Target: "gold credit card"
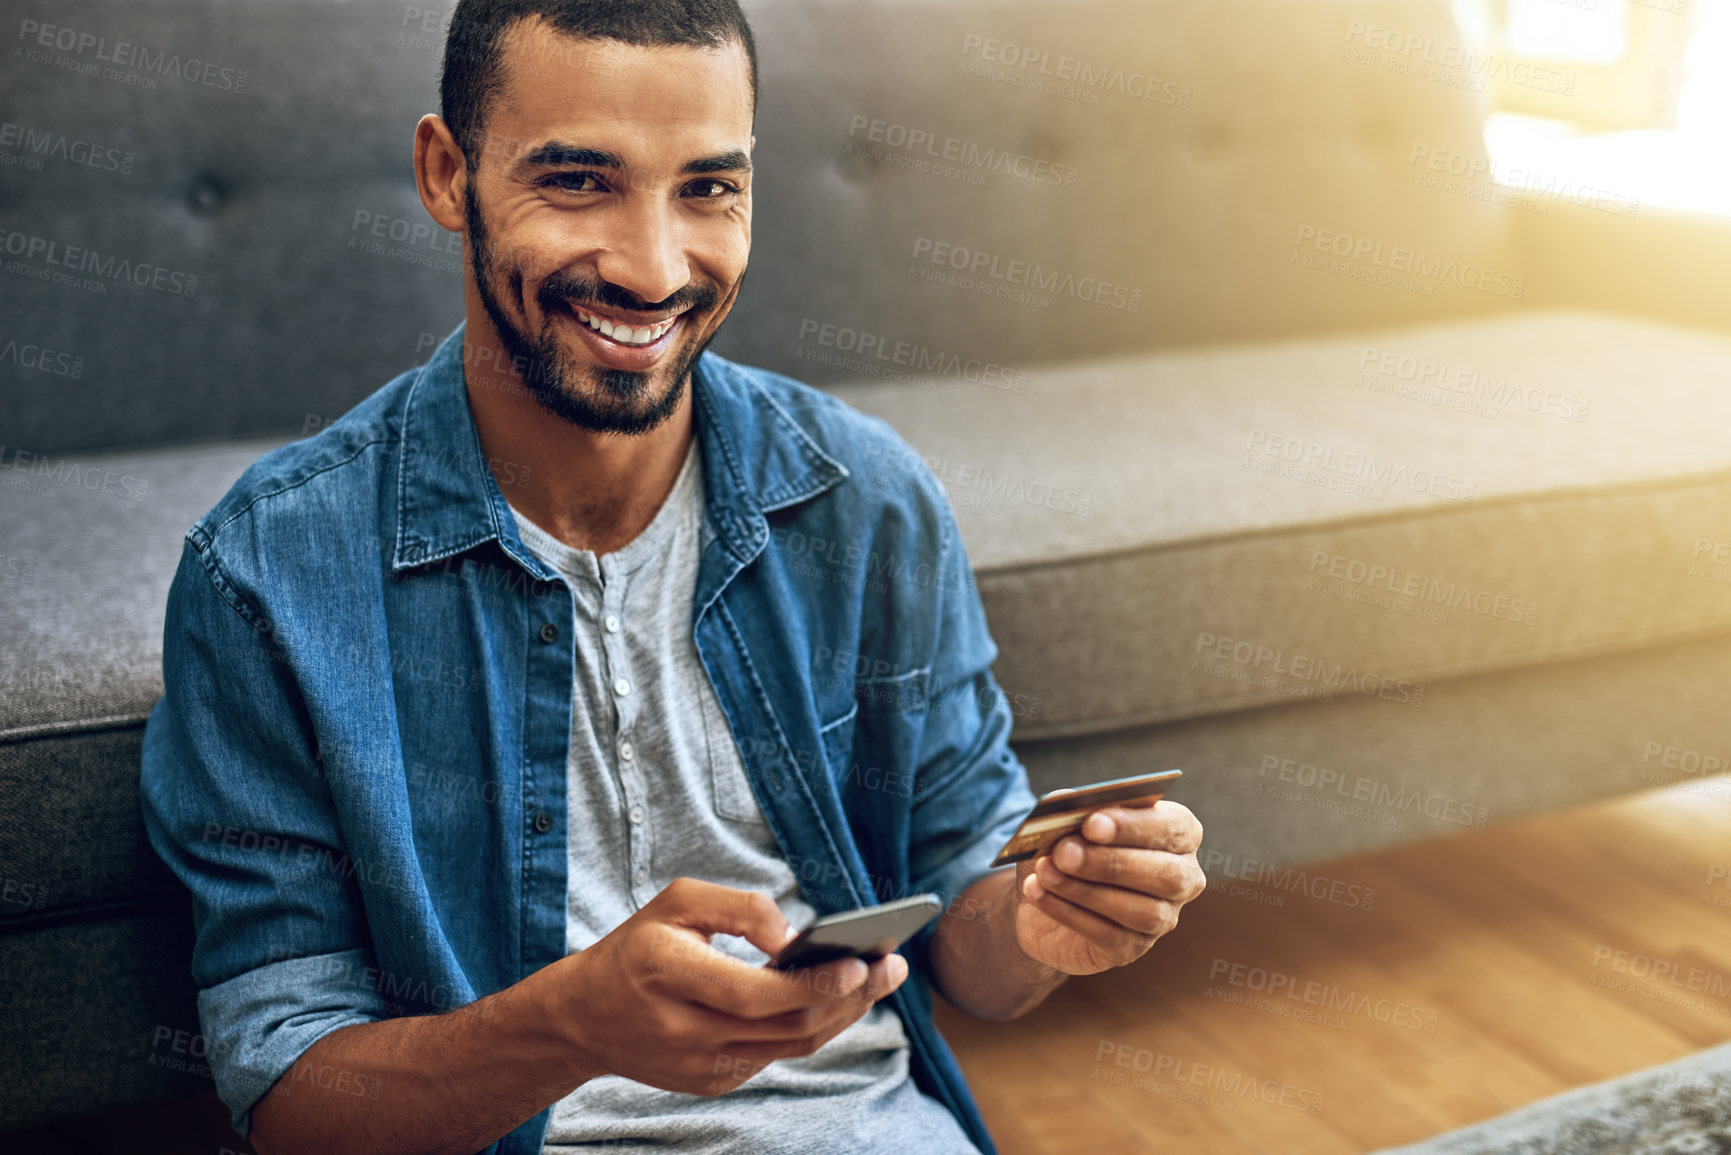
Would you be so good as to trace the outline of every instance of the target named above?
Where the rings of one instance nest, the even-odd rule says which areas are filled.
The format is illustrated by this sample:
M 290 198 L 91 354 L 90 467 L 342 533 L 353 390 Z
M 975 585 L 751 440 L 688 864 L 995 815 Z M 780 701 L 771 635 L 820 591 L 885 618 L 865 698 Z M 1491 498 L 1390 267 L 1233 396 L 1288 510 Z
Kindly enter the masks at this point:
M 1078 788 L 1053 791 L 1043 795 L 991 864 L 995 868 L 1047 853 L 1065 836 L 1080 829 L 1089 814 L 1108 805 L 1152 806 L 1162 798 L 1168 785 L 1182 776 L 1182 770 L 1166 771 L 1097 783 Z

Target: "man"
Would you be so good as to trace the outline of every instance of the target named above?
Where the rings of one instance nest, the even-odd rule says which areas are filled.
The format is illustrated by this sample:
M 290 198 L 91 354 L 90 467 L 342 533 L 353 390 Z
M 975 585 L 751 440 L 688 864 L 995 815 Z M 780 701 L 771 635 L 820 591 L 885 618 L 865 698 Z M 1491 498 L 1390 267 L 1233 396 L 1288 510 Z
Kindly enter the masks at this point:
M 170 597 L 164 661 L 167 690 L 146 731 L 142 792 L 151 843 L 194 892 L 199 1012 L 218 1090 L 260 1152 L 538 1152 L 602 1145 L 697 1151 L 989 1152 L 992 1147 L 957 1067 L 930 1021 L 930 986 L 975 1015 L 1008 1019 L 1038 1004 L 1064 977 L 1126 964 L 1144 953 L 1202 888 L 1197 821 L 1180 805 L 1105 810 L 1039 863 L 988 873 L 989 860 L 1033 801 L 1007 741 L 1010 713 L 988 670 L 995 654 L 949 508 L 929 476 L 905 486 L 873 477 L 868 462 L 907 449 L 888 428 L 807 387 L 703 352 L 739 292 L 749 252 L 756 66 L 750 31 L 732 0 L 462 0 L 447 43 L 439 116 L 418 124 L 413 161 L 423 204 L 443 228 L 465 232 L 466 319 L 421 369 L 403 374 L 317 436 L 264 456 L 189 533 Z M 760 965 L 813 915 L 932 890 L 947 910 L 901 954 L 783 974 Z

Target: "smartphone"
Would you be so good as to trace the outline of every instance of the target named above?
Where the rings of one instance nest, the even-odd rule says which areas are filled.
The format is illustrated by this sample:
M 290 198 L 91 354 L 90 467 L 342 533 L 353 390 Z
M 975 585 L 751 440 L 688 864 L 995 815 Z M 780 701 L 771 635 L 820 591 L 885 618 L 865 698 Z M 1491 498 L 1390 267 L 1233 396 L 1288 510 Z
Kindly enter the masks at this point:
M 1090 813 L 1109 805 L 1150 806 L 1162 798 L 1168 785 L 1182 776 L 1182 770 L 1174 769 L 1160 772 L 1101 782 L 1081 787 L 1055 790 L 1043 795 L 990 865 L 995 868 L 1047 853 L 1065 836 L 1079 830 Z
M 790 942 L 765 964 L 770 968 L 789 970 L 813 966 L 839 958 L 856 957 L 869 963 L 892 953 L 936 916 L 943 907 L 938 894 L 926 893 L 876 906 L 819 917 L 809 924 Z

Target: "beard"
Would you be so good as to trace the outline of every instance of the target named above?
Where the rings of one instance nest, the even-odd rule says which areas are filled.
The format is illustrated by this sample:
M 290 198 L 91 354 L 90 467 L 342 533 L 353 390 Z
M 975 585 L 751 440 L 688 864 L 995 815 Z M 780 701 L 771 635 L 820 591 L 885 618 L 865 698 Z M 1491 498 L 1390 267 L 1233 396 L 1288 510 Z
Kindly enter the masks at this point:
M 465 182 L 464 207 L 478 296 L 526 390 L 546 411 L 573 426 L 593 431 L 626 435 L 644 435 L 661 425 L 676 411 L 684 395 L 690 369 L 714 335 L 702 337 L 689 325 L 682 343 L 661 366 L 643 373 L 586 364 L 572 356 L 557 336 L 553 316 L 571 306 L 586 305 L 647 312 L 684 309 L 686 316 L 707 314 L 722 297 L 714 282 L 689 283 L 661 302 L 646 303 L 626 289 L 596 277 L 560 270 L 544 280 L 534 296 L 546 323 L 542 333 L 531 336 L 507 317 L 492 283 L 497 265 L 478 202 L 475 181 Z M 518 262 L 503 272 L 514 299 L 520 299 L 523 277 Z

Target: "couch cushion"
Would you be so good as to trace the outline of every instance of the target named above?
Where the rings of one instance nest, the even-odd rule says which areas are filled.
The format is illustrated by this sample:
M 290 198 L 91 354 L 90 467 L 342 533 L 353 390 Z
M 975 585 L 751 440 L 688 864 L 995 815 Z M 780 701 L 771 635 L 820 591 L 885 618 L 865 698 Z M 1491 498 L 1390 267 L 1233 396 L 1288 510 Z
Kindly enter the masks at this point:
M 1366 693 L 1396 709 L 1422 703 L 1425 682 L 1647 646 L 1731 628 L 1731 391 L 1731 339 L 1587 313 L 1547 313 L 1376 331 L 1345 337 L 1104 360 L 1033 371 L 1023 393 L 964 381 L 920 390 L 866 383 L 834 392 L 900 429 L 945 484 L 975 564 L 1023 739 L 1105 731 L 1304 698 Z M 881 464 L 911 481 L 917 460 Z
M 250 463 L 284 438 L 115 454 L 34 454 L 11 445 L 0 449 L 0 578 L 5 590 L 0 609 L 0 741 L 141 721 L 162 692 L 160 657 L 166 598 L 188 528 L 209 510 Z
M 151 909 L 117 913 L 105 919 L 46 919 L 28 927 L 8 925 L 0 937 L 0 971 L 10 979 L 7 997 L 0 1001 L 0 1030 L 7 1043 L 0 1051 L 0 1131 L 27 1128 L 50 1120 L 91 1113 L 124 1104 L 195 1095 L 214 1086 L 196 1009 L 196 992 L 189 966 L 194 934 L 190 899 L 183 888 L 174 900 Z

